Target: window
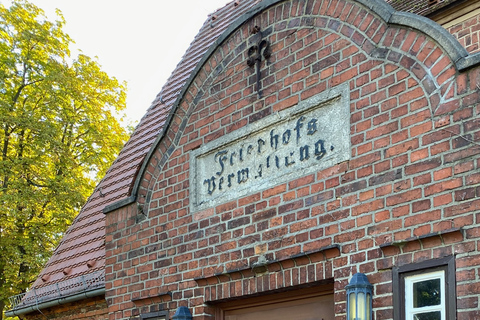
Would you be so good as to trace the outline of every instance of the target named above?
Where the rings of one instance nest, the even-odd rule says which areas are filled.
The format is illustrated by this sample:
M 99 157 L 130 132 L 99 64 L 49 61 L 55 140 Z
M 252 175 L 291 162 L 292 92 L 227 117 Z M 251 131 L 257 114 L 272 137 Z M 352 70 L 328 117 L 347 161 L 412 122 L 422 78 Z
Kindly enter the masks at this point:
M 445 295 L 445 273 L 443 270 L 424 274 L 415 274 L 404 278 L 405 284 L 405 309 L 406 319 L 423 320 L 446 320 Z
M 455 275 L 454 256 L 441 259 L 432 260 L 400 267 L 393 270 L 394 310 L 394 320 L 451 320 L 455 319 L 456 311 L 455 284 Z
M 146 313 L 141 315 L 140 318 L 142 320 L 168 320 L 168 312 L 153 312 L 151 313 Z

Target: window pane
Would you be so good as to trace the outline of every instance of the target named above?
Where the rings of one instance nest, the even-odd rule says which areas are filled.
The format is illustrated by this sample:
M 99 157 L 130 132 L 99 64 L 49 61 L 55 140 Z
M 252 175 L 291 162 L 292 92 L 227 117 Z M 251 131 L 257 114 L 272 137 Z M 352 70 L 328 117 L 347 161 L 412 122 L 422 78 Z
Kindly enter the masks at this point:
M 414 320 L 441 320 L 441 313 L 440 311 L 436 311 L 434 312 L 430 312 L 418 314 L 414 315 Z
M 413 304 L 414 308 L 418 308 L 428 306 L 432 306 L 441 304 L 441 300 L 440 279 L 433 279 L 429 280 L 421 281 L 413 284 L 414 298 Z M 430 319 L 429 317 L 424 319 Z

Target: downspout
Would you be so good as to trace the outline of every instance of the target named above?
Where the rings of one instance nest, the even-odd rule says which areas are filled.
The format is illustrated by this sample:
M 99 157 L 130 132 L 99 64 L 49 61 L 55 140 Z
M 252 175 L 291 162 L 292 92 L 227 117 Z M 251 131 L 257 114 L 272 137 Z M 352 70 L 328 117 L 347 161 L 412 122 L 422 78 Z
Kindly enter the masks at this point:
M 70 296 L 49 301 L 45 302 L 22 308 L 10 310 L 4 313 L 6 317 L 12 317 L 21 315 L 47 308 L 64 304 L 81 300 L 85 298 L 97 297 L 105 294 L 105 288 L 100 288 L 95 290 L 84 292 Z

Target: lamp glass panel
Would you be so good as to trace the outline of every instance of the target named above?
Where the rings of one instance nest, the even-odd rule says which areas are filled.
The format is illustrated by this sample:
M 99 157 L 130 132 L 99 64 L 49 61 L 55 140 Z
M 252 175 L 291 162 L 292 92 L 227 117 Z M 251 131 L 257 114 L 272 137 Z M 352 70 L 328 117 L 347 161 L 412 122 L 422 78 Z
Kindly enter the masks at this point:
M 371 320 L 371 313 L 372 313 L 370 309 L 371 303 L 371 294 L 367 293 L 367 304 L 366 302 L 367 313 L 366 318 L 367 320 Z
M 356 301 L 355 296 L 356 296 L 355 292 L 353 292 L 349 294 L 349 302 L 348 300 L 349 305 L 349 309 L 348 320 L 356 320 L 356 314 L 357 310 L 356 305 Z
M 357 295 L 357 316 L 356 320 L 366 320 L 365 316 L 366 308 L 366 302 L 365 293 L 363 292 L 358 292 Z

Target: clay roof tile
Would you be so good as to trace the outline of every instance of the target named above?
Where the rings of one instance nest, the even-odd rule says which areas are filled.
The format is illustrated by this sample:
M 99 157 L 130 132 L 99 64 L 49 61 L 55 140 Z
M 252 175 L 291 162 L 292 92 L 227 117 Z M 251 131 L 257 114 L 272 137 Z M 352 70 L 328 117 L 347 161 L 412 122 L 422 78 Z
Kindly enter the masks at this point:
M 413 13 L 420 15 L 427 16 L 432 13 L 441 9 L 455 2 L 458 2 L 462 0 L 384 0 L 388 3 L 395 9 L 399 11 L 403 11 Z
M 164 127 L 170 112 L 180 92 L 198 63 L 209 48 L 226 28 L 242 14 L 257 3 L 253 0 L 232 1 L 211 15 L 206 21 L 166 83 L 138 124 L 134 132 L 104 177 L 90 197 L 68 230 L 57 248 L 31 288 L 49 287 L 47 286 L 87 274 L 96 273 L 103 270 L 105 265 L 105 217 L 102 210 L 107 206 L 129 197 L 138 171 L 155 140 Z

